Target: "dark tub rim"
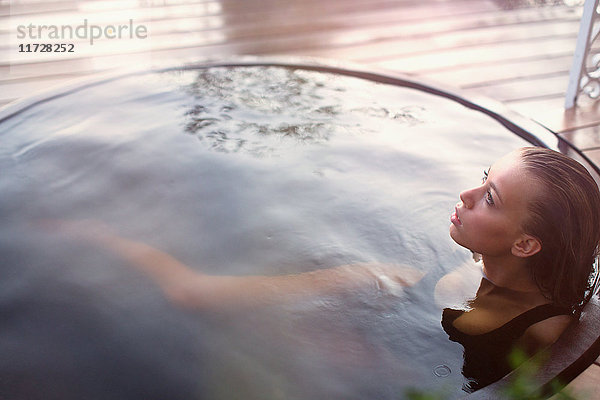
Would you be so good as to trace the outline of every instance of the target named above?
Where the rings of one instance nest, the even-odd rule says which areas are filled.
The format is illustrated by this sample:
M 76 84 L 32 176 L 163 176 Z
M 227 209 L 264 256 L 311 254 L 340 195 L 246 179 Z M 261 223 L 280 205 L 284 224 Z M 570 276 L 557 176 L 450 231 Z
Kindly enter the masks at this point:
M 542 125 L 511 110 L 503 104 L 485 97 L 467 95 L 456 89 L 446 88 L 443 84 L 429 82 L 403 74 L 346 62 L 300 57 L 236 57 L 226 60 L 212 60 L 182 65 L 113 72 L 100 74 L 75 80 L 70 84 L 47 90 L 0 107 L 0 123 L 40 104 L 95 86 L 129 77 L 162 72 L 206 69 L 216 67 L 275 67 L 304 70 L 348 76 L 375 82 L 411 88 L 452 100 L 470 109 L 481 112 L 495 120 L 509 130 L 536 146 L 540 146 L 567 153 L 587 167 L 597 181 L 600 182 L 600 168 L 575 146 Z M 550 360 L 535 374 L 533 390 L 542 389 L 548 397 L 554 394 L 552 384 L 557 380 L 564 386 L 591 365 L 600 354 L 600 337 L 597 336 L 600 331 L 600 299 L 596 293 L 584 307 L 580 320 L 569 327 L 554 345 L 550 347 Z M 501 380 L 463 398 L 469 400 L 501 398 L 512 377 L 530 365 L 526 362 Z

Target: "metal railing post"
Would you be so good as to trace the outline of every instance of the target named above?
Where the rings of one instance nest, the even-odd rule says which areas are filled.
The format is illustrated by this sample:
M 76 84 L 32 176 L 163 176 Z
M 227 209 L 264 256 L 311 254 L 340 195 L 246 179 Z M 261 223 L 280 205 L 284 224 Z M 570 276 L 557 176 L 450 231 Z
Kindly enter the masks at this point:
M 565 99 L 565 108 L 569 109 L 575 106 L 578 95 L 582 92 L 593 98 L 600 96 L 600 58 L 596 57 L 592 60 L 592 64 L 596 71 L 588 72 L 587 61 L 592 43 L 597 37 L 600 30 L 598 27 L 594 27 L 594 23 L 599 15 L 597 11 L 599 0 L 586 0 L 584 6 L 576 47 L 570 72 L 569 81 Z

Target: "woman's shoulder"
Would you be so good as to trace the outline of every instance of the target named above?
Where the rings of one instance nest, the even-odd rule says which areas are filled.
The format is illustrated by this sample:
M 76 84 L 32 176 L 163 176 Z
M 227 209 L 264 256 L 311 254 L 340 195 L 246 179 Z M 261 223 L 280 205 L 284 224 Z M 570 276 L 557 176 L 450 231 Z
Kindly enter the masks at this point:
M 481 264 L 468 260 L 457 268 L 444 276 L 438 281 L 435 287 L 434 295 L 436 304 L 442 308 L 453 307 L 463 307 L 469 300 L 473 299 L 479 287 L 483 276 L 481 268 Z
M 571 322 L 575 321 L 573 315 L 563 314 L 559 315 L 554 315 L 533 324 L 527 328 L 519 341 L 521 346 L 526 349 L 529 353 L 534 353 L 553 344 L 557 340 Z

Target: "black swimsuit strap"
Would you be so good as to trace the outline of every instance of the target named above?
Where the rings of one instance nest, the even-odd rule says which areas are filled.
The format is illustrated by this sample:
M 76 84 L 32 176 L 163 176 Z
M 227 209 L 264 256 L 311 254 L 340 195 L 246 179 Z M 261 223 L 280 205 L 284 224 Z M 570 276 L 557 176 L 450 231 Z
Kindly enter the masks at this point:
M 565 307 L 560 307 L 550 303 L 535 307 L 523 313 L 512 319 L 503 325 L 491 331 L 480 334 L 467 334 L 457 329 L 454 325 L 454 321 L 466 311 L 447 308 L 443 311 L 442 324 L 445 330 L 453 340 L 464 341 L 474 340 L 477 338 L 496 338 L 496 340 L 508 341 L 516 339 L 522 336 L 525 331 L 531 326 L 546 319 L 560 315 L 570 315 L 571 311 Z
M 488 333 L 495 333 L 505 335 L 509 335 L 513 338 L 518 338 L 531 326 L 537 323 L 552 317 L 560 315 L 571 315 L 571 310 L 565 307 L 561 307 L 551 303 L 547 303 L 533 308 L 519 315 L 500 327 Z

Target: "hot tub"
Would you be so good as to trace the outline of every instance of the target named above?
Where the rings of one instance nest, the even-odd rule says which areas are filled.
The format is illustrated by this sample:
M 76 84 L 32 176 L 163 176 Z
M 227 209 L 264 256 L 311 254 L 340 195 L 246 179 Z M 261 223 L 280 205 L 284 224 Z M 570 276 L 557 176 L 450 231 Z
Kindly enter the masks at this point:
M 556 137 L 535 126 L 536 136 L 520 125 L 454 95 L 405 79 L 353 69 L 302 64 L 252 62 L 195 66 L 134 73 L 82 84 L 7 107 L 0 115 L 0 256 L 2 260 L 0 358 L 0 398 L 174 398 L 397 399 L 416 389 L 455 398 L 463 396 L 462 347 L 448 340 L 440 325 L 441 307 L 432 300 L 435 283 L 445 274 L 472 259 L 470 253 L 454 244 L 448 235 L 448 218 L 461 190 L 479 183 L 483 170 L 506 152 L 530 144 L 557 147 Z M 124 236 L 148 243 L 208 275 L 268 275 L 295 274 L 342 265 L 364 263 L 409 266 L 426 276 L 414 287 L 389 290 L 368 289 L 276 305 L 255 313 L 223 317 L 182 310 L 169 303 L 151 280 L 105 249 L 47 228 L 46 220 L 100 220 Z

